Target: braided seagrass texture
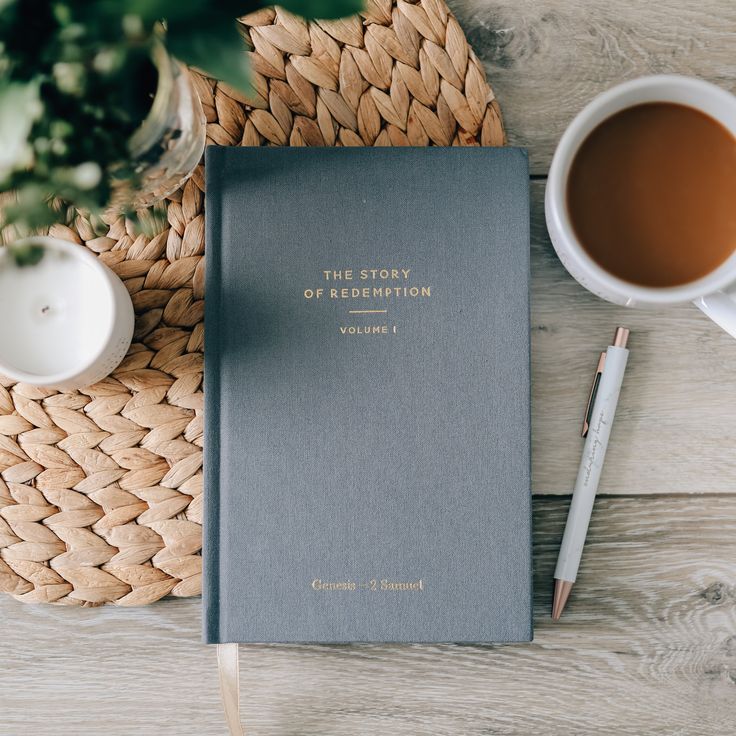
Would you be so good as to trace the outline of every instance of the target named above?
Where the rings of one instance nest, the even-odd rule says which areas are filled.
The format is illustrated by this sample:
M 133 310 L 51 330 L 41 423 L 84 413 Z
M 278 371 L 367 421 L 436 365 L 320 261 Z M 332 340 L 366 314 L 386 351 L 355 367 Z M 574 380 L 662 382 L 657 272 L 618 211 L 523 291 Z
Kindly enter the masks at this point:
M 134 340 L 126 358 L 109 378 L 80 392 L 62 393 L 0 379 L 0 589 L 24 601 L 93 606 L 111 602 L 121 605 L 146 605 L 167 595 L 192 596 L 201 591 L 203 297 L 204 255 L 203 172 L 201 164 L 180 191 L 167 200 L 167 216 L 152 237 L 139 234 L 122 216 L 91 220 L 78 216 L 67 225 L 54 225 L 50 234 L 87 246 L 123 279 L 132 296 L 137 318 Z M 278 9 L 265 9 L 241 19 L 254 71 L 254 97 L 246 98 L 226 85 L 192 73 L 207 116 L 208 143 L 218 145 L 503 145 L 504 135 L 499 110 L 480 65 L 457 22 L 441 0 L 369 0 L 362 16 L 337 21 L 308 23 Z

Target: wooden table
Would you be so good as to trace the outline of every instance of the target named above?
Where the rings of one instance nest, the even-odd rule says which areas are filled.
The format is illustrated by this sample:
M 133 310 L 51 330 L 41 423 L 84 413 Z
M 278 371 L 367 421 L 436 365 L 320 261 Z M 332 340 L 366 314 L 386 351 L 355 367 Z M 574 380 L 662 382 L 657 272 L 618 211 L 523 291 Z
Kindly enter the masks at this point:
M 653 736 L 734 733 L 736 724 L 736 343 L 689 305 L 662 311 L 632 312 L 602 302 L 583 291 L 558 264 L 545 232 L 542 203 L 545 176 L 556 141 L 575 112 L 596 93 L 624 79 L 658 71 L 698 75 L 736 92 L 736 6 L 732 0 L 663 0 L 657 3 L 617 0 L 449 0 L 484 63 L 502 107 L 511 143 L 529 147 L 533 177 L 533 397 L 536 595 L 534 644 L 519 646 L 257 646 L 241 651 L 243 705 L 251 735 L 442 735 Z M 71 609 L 24 605 L 2 596 L 2 663 L 0 667 L 0 732 L 3 736 L 138 735 L 206 736 L 225 733 L 217 689 L 214 650 L 200 644 L 200 600 L 171 600 L 143 609 Z M 595 357 L 620 322 L 632 328 L 630 366 L 579 581 L 561 624 L 549 621 L 550 580 L 567 507 L 571 487 L 580 453 L 579 420 Z

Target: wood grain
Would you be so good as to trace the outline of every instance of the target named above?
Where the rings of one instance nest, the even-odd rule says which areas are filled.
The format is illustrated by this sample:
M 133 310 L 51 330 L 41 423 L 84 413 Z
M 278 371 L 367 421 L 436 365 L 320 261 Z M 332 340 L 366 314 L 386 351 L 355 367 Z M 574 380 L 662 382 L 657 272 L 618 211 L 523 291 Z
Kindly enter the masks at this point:
M 557 140 L 576 112 L 595 95 L 621 81 L 651 73 L 679 73 L 706 78 L 732 91 L 736 90 L 733 41 L 736 30 L 736 4 L 729 0 L 643 2 L 639 0 L 543 0 L 518 0 L 514 2 L 495 0 L 450 0 L 449 4 L 457 16 L 471 44 L 483 62 L 502 110 L 510 143 L 529 147 L 533 174 L 546 174 Z
M 535 501 L 535 640 L 533 644 L 498 646 L 420 645 L 258 646 L 241 649 L 243 705 L 250 736 L 354 736 L 443 734 L 525 736 L 541 732 L 551 736 L 696 736 L 730 732 L 736 709 L 736 498 L 722 496 L 601 498 L 596 508 L 579 580 L 561 624 L 549 620 L 550 581 L 568 501 L 541 497 Z M 144 732 L 175 736 L 205 736 L 225 733 L 217 692 L 214 650 L 199 643 L 200 603 L 197 599 L 164 601 L 142 609 L 76 609 L 24 605 L 7 597 L 0 598 L 0 614 L 5 622 L 0 677 L 0 733 L 10 736 L 133 736 Z
M 532 182 L 532 383 L 533 487 L 536 493 L 571 493 L 583 445 L 579 433 L 584 408 L 598 354 L 612 338 L 616 325 L 631 327 L 630 358 L 601 483 L 601 493 L 715 492 L 736 493 L 736 422 L 734 418 L 736 390 L 736 342 L 690 304 L 655 310 L 637 310 L 614 306 L 595 297 L 577 284 L 558 261 L 545 230 L 543 207 L 544 182 Z

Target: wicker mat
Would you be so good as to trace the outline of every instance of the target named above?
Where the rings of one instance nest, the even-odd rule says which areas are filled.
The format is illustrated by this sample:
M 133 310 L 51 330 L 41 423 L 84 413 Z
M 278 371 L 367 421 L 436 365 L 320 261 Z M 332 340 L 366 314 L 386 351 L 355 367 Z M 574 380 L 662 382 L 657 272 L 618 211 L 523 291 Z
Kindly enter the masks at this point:
M 61 393 L 0 380 L 0 589 L 23 601 L 92 606 L 103 604 L 143 605 L 168 595 L 193 596 L 201 591 L 203 297 L 204 253 L 203 174 L 201 165 L 183 188 L 167 202 L 168 219 L 153 238 L 137 235 L 123 218 L 111 220 L 102 232 L 79 216 L 72 227 L 54 226 L 51 234 L 82 244 L 98 254 L 125 282 L 133 298 L 137 319 L 134 341 L 127 357 L 111 377 L 81 392 Z M 503 145 L 504 137 L 499 108 L 458 23 L 441 0 L 369 0 L 361 18 L 309 24 L 278 9 L 263 9 L 241 21 L 251 44 L 256 97 L 247 99 L 226 85 L 194 74 L 208 122 L 208 142 L 217 145 L 309 145 L 314 146 L 415 145 Z

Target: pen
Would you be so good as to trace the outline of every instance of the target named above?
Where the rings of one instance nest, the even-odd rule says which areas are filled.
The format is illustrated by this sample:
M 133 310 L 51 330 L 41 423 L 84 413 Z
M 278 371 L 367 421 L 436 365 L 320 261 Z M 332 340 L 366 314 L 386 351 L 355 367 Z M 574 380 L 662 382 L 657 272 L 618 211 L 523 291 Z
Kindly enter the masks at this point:
M 586 438 L 555 571 L 552 617 L 555 621 L 559 619 L 567 601 L 576 578 L 586 537 L 593 505 L 598 486 L 629 353 L 626 346 L 630 332 L 627 328 L 617 327 L 612 344 L 600 356 L 590 393 L 584 417 L 582 435 Z

